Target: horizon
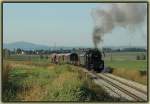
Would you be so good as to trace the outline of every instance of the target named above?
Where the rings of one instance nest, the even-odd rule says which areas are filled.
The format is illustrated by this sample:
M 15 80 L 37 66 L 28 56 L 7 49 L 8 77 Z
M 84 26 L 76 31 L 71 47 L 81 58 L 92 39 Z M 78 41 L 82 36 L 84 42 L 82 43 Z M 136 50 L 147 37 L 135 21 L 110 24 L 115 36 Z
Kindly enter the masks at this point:
M 148 47 L 142 46 L 102 46 L 102 48 L 146 48 Z M 6 45 L 7 44 L 8 45 L 16 43 L 25 43 L 26 44 L 27 43 L 36 45 L 40 45 L 45 46 L 50 48 L 55 47 L 55 46 L 51 46 L 47 45 L 39 44 L 31 42 L 20 41 L 16 41 L 16 42 L 7 43 L 3 43 L 3 46 L 5 44 Z M 73 48 L 80 48 L 78 47 L 87 48 L 93 48 L 95 47 L 81 46 L 57 46 L 56 44 L 56 48 L 58 47 L 61 48 L 59 47 Z

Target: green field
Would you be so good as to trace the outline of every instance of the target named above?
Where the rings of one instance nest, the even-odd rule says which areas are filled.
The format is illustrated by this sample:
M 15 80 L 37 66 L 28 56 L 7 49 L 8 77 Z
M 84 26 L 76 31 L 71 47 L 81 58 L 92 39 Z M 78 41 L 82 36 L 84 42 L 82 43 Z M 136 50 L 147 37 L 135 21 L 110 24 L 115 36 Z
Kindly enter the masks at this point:
M 114 52 L 112 53 L 106 53 L 106 57 L 104 58 L 105 62 L 105 65 L 110 67 L 120 69 L 135 70 L 147 70 L 147 55 L 146 58 L 145 60 L 139 60 L 135 59 L 137 58 L 137 55 L 141 55 L 145 54 L 146 56 L 146 53 L 142 52 Z
M 134 70 L 147 70 L 147 61 L 143 60 L 137 60 L 139 61 L 136 60 L 132 61 L 134 60 L 130 60 L 126 61 L 127 60 L 123 61 L 118 61 L 114 60 L 116 61 L 105 61 L 105 65 L 108 66 L 112 67 L 113 68 L 121 69 Z
M 144 55 L 142 54 L 146 55 L 146 60 L 147 58 L 147 53 L 145 52 L 113 52 L 111 53 L 106 53 L 106 57 L 103 59 L 108 60 L 113 60 L 111 61 L 116 60 L 120 61 L 125 60 L 136 60 L 137 55 Z
M 7 60 L 18 61 L 38 61 L 49 60 L 47 59 L 51 60 L 50 59 L 48 55 L 42 55 L 42 59 L 40 55 L 18 55 L 14 54 L 16 55 L 10 55 L 7 59 Z

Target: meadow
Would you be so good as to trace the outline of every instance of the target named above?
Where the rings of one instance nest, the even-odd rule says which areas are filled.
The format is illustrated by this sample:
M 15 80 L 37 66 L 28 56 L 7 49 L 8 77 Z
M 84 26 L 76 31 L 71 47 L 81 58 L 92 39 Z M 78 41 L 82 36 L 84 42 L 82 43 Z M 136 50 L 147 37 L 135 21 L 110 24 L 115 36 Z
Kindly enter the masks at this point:
M 95 85 L 93 81 L 89 78 L 91 77 L 87 75 L 76 67 L 71 65 L 58 65 L 52 64 L 48 61 L 18 61 L 9 61 L 5 60 L 4 59 L 2 75 L 3 73 L 2 80 L 3 78 L 2 85 L 2 89 L 3 87 L 2 94 L 2 100 L 3 102 L 16 101 L 119 101 L 119 99 L 113 98 L 108 95 L 103 89 L 102 87 Z
M 122 69 L 131 70 L 142 70 L 140 71 L 144 70 L 143 71 L 147 70 L 147 61 L 145 60 L 131 60 L 125 61 L 127 60 L 120 61 L 115 60 L 111 61 L 105 61 L 106 66 L 110 66 L 114 68 Z

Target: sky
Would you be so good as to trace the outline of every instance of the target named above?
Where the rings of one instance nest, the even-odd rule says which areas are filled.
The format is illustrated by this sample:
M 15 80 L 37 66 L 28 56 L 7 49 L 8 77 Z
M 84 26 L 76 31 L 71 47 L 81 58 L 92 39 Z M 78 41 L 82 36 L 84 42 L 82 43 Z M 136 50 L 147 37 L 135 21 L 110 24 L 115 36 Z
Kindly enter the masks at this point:
M 98 3 L 5 3 L 3 6 L 3 42 L 6 43 L 11 43 L 21 41 L 50 46 L 54 46 L 56 43 L 56 46 L 79 46 L 94 47 L 92 36 L 94 26 L 94 22 L 92 17 L 91 14 L 92 9 L 99 7 L 99 8 L 104 7 Z M 107 34 L 103 37 L 103 41 L 100 45 L 107 46 L 146 46 L 147 42 L 146 31 L 146 20 L 144 25 L 143 23 L 143 29 L 137 29 L 134 33 L 129 32 L 129 30 L 119 27 L 115 28 L 111 33 Z

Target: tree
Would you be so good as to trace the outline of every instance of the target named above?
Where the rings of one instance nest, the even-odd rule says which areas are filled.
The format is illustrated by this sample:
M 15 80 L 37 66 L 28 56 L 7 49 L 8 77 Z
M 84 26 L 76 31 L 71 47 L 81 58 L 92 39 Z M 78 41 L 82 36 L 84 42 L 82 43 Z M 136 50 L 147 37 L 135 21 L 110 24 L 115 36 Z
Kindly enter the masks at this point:
M 8 58 L 10 55 L 10 50 L 6 49 L 3 49 L 3 56 L 4 58 Z
M 45 57 L 42 55 L 40 55 L 40 59 L 43 59 Z
M 17 54 L 21 54 L 22 50 L 19 48 L 17 48 L 16 52 Z

